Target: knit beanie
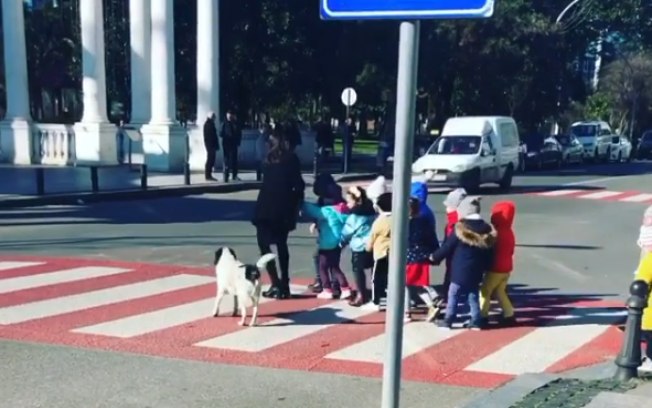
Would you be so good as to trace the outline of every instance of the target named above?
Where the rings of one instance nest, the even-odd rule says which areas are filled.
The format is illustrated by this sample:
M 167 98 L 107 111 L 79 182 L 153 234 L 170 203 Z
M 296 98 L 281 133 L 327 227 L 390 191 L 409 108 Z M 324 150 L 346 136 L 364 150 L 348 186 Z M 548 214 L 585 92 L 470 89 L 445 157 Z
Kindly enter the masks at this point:
M 652 252 L 652 205 L 646 209 L 644 215 L 642 224 L 640 228 L 639 237 L 637 243 L 640 248 L 648 252 Z
M 443 203 L 445 207 L 457 209 L 462 201 L 467 197 L 467 191 L 463 188 L 457 188 L 449 193 Z
M 480 203 L 481 197 L 465 197 L 460 203 L 457 209 L 459 219 L 464 219 L 472 215 L 480 214 L 481 208 Z
M 372 202 L 376 203 L 379 197 L 383 194 L 387 192 L 387 188 L 386 181 L 385 177 L 379 176 L 371 183 L 367 186 L 366 190 L 367 196 Z

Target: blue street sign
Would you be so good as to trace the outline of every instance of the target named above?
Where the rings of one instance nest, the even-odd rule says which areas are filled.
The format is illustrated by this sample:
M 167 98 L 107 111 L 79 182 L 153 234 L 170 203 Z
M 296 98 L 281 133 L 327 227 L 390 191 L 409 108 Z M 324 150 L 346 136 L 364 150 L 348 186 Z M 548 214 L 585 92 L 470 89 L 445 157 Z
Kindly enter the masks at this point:
M 320 0 L 321 15 L 322 19 L 333 20 L 358 20 L 381 19 L 395 19 L 408 20 L 431 19 L 486 18 L 493 16 L 495 0 Z

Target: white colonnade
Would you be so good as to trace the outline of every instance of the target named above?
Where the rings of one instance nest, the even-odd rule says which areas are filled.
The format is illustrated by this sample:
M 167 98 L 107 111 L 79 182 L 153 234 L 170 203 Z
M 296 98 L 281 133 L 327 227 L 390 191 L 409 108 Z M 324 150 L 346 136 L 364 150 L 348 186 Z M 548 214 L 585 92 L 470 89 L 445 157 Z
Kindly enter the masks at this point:
M 145 161 L 153 171 L 178 171 L 182 169 L 185 159 L 186 132 L 176 122 L 176 108 L 174 44 L 174 0 L 130 0 L 130 19 L 132 98 L 131 124 L 141 129 Z M 74 125 L 76 158 L 78 162 L 113 164 L 117 162 L 117 142 L 115 125 L 108 122 L 103 13 L 102 0 L 85 0 L 80 2 L 82 50 L 82 73 L 83 113 L 81 121 Z M 24 11 L 22 1 L 2 1 L 5 74 L 12 80 L 7 81 L 7 113 L 0 124 L 2 156 L 4 160 L 22 164 L 32 163 L 32 138 L 30 124 L 29 95 L 25 38 Z M 219 113 L 219 0 L 197 0 L 198 14 L 198 95 L 197 122 L 201 127 L 209 110 Z

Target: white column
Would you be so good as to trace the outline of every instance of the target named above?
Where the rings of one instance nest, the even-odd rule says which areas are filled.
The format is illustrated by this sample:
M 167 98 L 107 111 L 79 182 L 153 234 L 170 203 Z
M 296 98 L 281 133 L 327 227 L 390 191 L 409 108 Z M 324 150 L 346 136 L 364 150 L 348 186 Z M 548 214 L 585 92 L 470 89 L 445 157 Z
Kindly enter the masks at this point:
M 83 80 L 82 84 L 83 100 L 83 109 L 82 123 L 108 123 L 105 63 L 104 42 L 104 24 L 102 0 L 86 0 L 80 2 L 82 57 L 82 70 Z
M 197 125 L 200 126 L 205 122 L 209 110 L 215 112 L 219 121 L 221 118 L 220 110 L 219 63 L 219 0 L 197 0 L 197 117 Z
M 185 162 L 186 138 L 186 131 L 176 123 L 176 106 L 174 52 L 174 31 L 173 0 L 156 0 L 151 2 L 151 118 L 149 123 L 141 128 L 143 139 L 143 149 L 145 156 L 145 162 L 153 171 L 163 171 L 176 172 L 182 170 Z
M 140 125 L 149 122 L 151 111 L 151 47 L 151 0 L 131 0 L 129 3 L 130 24 L 131 64 L 131 118 L 130 123 Z
M 152 41 L 151 48 L 152 61 L 158 61 L 152 65 L 151 74 L 151 91 L 152 105 L 151 124 L 172 124 L 176 121 L 175 77 L 174 54 L 174 33 L 173 0 L 155 0 L 151 6 Z
M 18 164 L 31 164 L 31 144 L 29 93 L 23 1 L 2 1 L 2 10 L 4 49 L 5 82 L 7 99 L 7 109 L 4 119 L 0 125 L 0 145 L 2 160 Z
M 75 125 L 75 137 L 76 157 L 78 162 L 99 162 L 103 164 L 112 164 L 117 163 L 116 127 L 108 122 L 105 64 L 105 54 L 103 4 L 102 0 L 85 0 L 80 2 L 81 35 L 82 49 L 82 73 L 83 113 L 81 121 Z

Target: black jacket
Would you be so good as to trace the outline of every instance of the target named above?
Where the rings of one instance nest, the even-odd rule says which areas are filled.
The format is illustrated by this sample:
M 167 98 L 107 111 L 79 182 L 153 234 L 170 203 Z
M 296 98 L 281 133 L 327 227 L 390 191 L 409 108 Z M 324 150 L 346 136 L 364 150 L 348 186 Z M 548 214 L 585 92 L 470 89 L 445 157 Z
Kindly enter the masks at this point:
M 305 185 L 301 175 L 300 163 L 298 157 L 293 153 L 289 153 L 278 163 L 263 163 L 263 180 L 255 206 L 252 223 L 257 226 L 263 226 L 281 232 L 288 232 L 295 229 L 301 203 L 303 202 Z
M 213 119 L 207 119 L 203 127 L 204 146 L 208 150 L 218 151 L 220 148 L 219 143 L 216 126 Z
M 220 133 L 220 136 L 222 140 L 222 145 L 226 147 L 239 147 L 241 142 L 242 135 L 241 130 L 236 122 L 228 120 L 223 122 Z
M 482 220 L 461 220 L 455 225 L 454 232 L 448 236 L 440 248 L 433 255 L 435 265 L 450 257 L 451 281 L 465 288 L 472 289 L 477 289 L 481 283 L 484 275 L 491 267 L 493 263 L 493 248 L 495 244 L 497 235 L 494 227 Z

